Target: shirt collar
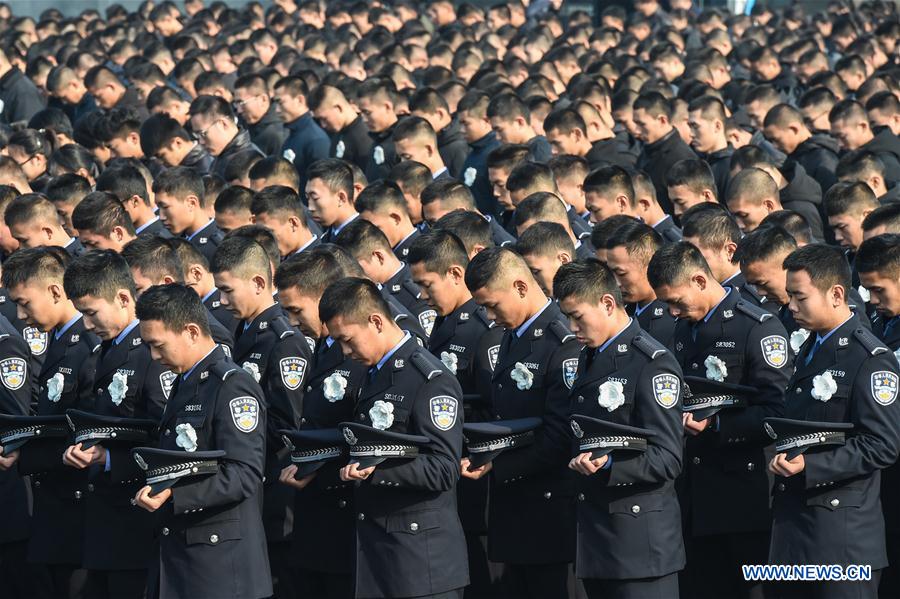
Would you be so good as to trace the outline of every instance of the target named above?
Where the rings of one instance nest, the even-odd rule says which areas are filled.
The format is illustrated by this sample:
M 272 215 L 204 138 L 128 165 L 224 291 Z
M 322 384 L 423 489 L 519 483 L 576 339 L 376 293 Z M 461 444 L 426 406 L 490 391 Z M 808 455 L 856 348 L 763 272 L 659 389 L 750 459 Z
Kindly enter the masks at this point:
M 855 315 L 851 312 L 850 316 L 849 316 L 842 322 L 837 326 L 823 336 L 817 333 L 816 343 L 820 345 L 824 344 L 832 335 L 852 318 Z
M 381 369 L 384 364 L 411 338 L 410 332 L 404 332 L 404 335 L 400 342 L 398 343 L 381 358 L 375 367 L 376 371 Z
M 419 231 L 414 227 L 410 233 L 408 234 L 400 241 L 394 246 L 394 250 L 395 249 L 400 246 L 407 241 L 414 235 Z
M 717 309 L 725 299 L 729 296 L 732 291 L 733 287 L 724 287 L 725 294 L 714 307 L 710 309 L 703 319 L 703 322 L 708 322 Z
M 651 300 L 651 301 L 647 303 L 643 306 L 637 303 L 635 303 L 635 314 L 636 316 L 640 316 L 643 312 L 653 304 L 655 300 Z
M 209 221 L 196 231 L 190 234 L 185 237 L 189 242 L 197 235 L 208 227 L 213 223 L 214 223 L 214 219 L 210 218 Z
M 113 340 L 113 345 L 117 345 L 129 335 L 139 323 L 139 320 L 135 319 Z
M 82 318 L 82 314 L 78 311 L 75 316 L 74 316 L 60 328 L 56 332 L 54 336 L 56 340 L 59 340 L 78 320 Z
M 448 170 L 446 166 L 444 166 L 444 167 L 434 174 L 433 175 L 433 180 L 435 180 Z
M 157 216 L 150 220 L 144 224 L 136 228 L 135 233 L 139 234 L 149 227 L 151 225 L 159 221 L 159 217 Z
M 76 242 L 76 238 L 74 237 L 70 237 L 70 238 L 66 244 L 65 244 L 64 248 L 68 248 Z
M 214 286 L 212 289 L 203 296 L 201 302 L 206 302 L 218 289 Z
M 721 284 L 723 287 L 731 285 L 731 281 L 737 277 L 742 273 L 739 269 L 737 272 L 730 276 L 724 281 Z
M 293 253 L 298 254 L 309 248 L 318 238 L 318 235 L 313 234 L 307 242 Z
M 629 317 L 628 323 L 620 330 L 613 336 L 604 343 L 604 344 L 597 348 L 596 353 L 599 354 L 601 353 L 608 347 L 623 333 L 632 325 L 633 319 Z
M 208 357 L 219 347 L 216 345 L 205 355 L 190 368 L 186 373 L 182 375 L 182 380 L 186 380 L 190 376 L 200 363 L 204 361 Z
M 516 335 L 519 339 L 523 336 L 528 329 L 541 315 L 550 305 L 553 302 L 548 298 L 546 302 L 542 308 L 524 323 L 516 330 Z
M 669 219 L 671 219 L 671 215 L 666 214 L 662 219 L 661 219 L 651 226 L 654 228 L 654 229 L 658 227 L 668 220 Z
M 330 335 L 325 338 L 325 342 L 328 348 L 329 347 L 330 348 L 335 342 L 335 341 Z
M 333 225 L 332 228 L 333 234 L 335 235 L 339 234 L 342 229 L 351 222 L 356 219 L 359 215 L 358 213 L 354 213 L 351 217 L 346 220 L 338 225 Z

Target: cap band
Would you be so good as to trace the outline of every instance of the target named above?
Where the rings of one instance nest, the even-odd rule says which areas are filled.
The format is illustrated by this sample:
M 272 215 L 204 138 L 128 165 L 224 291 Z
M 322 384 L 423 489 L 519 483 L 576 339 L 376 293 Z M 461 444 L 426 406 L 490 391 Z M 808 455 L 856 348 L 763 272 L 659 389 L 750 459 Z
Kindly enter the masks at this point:
M 808 447 L 817 445 L 836 444 L 840 445 L 844 444 L 846 438 L 844 433 L 837 431 L 822 431 L 801 435 L 793 435 L 777 441 L 775 446 L 776 452 L 780 453 L 791 449 Z
M 291 452 L 291 461 L 294 463 L 306 463 L 326 460 L 340 457 L 343 452 L 343 448 L 339 446 L 330 447 L 307 451 L 298 451 L 296 450 Z
M 146 483 L 150 485 L 167 480 L 171 480 L 194 475 L 207 474 L 212 474 L 217 472 L 219 463 L 217 460 L 206 460 L 204 461 L 196 461 L 170 465 L 152 469 L 147 471 Z
M 489 452 L 514 447 L 518 445 L 523 445 L 522 441 L 530 440 L 533 436 L 533 432 L 529 432 L 503 437 L 489 441 L 484 442 L 467 444 L 468 451 L 473 454 Z
M 416 457 L 419 453 L 417 447 L 409 445 L 356 445 L 351 447 L 349 454 L 352 457 Z
M 66 429 L 62 425 L 56 426 L 40 424 L 42 425 L 31 425 L 5 431 L 4 433 L 0 434 L 0 444 L 8 444 L 9 442 L 21 439 L 29 439 L 40 436 L 59 437 L 63 437 L 68 434 Z
M 714 407 L 721 408 L 737 407 L 743 404 L 743 398 L 739 396 L 731 394 L 716 395 L 699 394 L 683 399 L 683 411 L 687 412 L 691 412 Z
M 104 440 L 113 439 L 121 441 L 127 441 L 142 442 L 149 439 L 149 435 L 148 431 L 142 429 L 126 427 L 98 427 L 94 428 L 85 428 L 75 433 L 75 442 L 77 443 L 89 440 Z
M 629 449 L 641 451 L 646 450 L 647 444 L 647 440 L 641 437 L 627 436 L 594 436 L 583 439 L 579 444 L 579 449 L 582 451 L 597 449 Z

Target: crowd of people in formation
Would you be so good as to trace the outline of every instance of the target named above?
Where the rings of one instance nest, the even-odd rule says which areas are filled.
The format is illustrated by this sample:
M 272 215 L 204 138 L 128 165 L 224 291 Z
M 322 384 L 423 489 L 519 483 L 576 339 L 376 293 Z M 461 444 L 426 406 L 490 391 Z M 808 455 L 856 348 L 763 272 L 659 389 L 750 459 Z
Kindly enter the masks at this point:
M 775 9 L 757 1 L 743 15 L 682 0 L 635 0 L 629 7 L 600 2 L 592 13 L 558 0 L 498 0 L 492 4 L 427 0 L 225 2 L 146 0 L 133 13 L 119 5 L 73 14 L 50 8 L 34 20 L 0 6 L 0 596 L 13 599 L 678 599 L 888 599 L 900 597 L 900 18 L 895 2 L 831 0 L 818 11 L 801 2 Z M 742 566 L 780 566 L 757 577 Z

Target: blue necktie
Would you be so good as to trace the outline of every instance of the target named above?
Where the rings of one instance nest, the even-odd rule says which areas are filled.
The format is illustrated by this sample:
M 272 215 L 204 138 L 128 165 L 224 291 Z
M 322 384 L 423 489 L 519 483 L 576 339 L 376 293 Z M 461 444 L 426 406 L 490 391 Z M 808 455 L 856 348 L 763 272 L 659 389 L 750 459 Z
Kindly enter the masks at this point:
M 805 365 L 809 364 L 817 351 L 822 344 L 822 339 L 817 337 L 817 339 L 815 343 L 807 355 L 805 361 Z

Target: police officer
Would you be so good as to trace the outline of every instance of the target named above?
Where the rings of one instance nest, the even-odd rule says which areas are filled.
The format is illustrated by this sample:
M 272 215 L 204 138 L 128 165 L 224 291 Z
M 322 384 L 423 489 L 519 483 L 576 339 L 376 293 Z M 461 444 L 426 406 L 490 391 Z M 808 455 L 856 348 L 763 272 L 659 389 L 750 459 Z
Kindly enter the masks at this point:
M 0 500 L 4 507 L 0 523 L 0 573 L 6 586 L 5 591 L 12 599 L 28 599 L 34 592 L 25 561 L 30 519 L 29 492 L 29 481 L 12 468 L 18 454 L 6 455 L 0 448 Z M 24 416 L 30 413 L 34 367 L 34 362 L 28 346 L 15 326 L 0 314 L 0 413 L 13 416 Z
M 850 423 L 853 429 L 844 443 L 811 448 L 797 456 L 780 448 L 768 468 L 777 477 L 772 501 L 774 516 L 769 562 L 776 564 L 867 564 L 873 569 L 870 581 L 805 583 L 797 592 L 816 597 L 876 597 L 880 571 L 887 566 L 884 523 L 880 502 L 880 471 L 895 461 L 900 450 L 900 404 L 896 402 L 900 385 L 897 361 L 886 346 L 861 325 L 846 303 L 847 290 L 851 285 L 850 267 L 839 248 L 812 244 L 794 251 L 785 261 L 790 307 L 797 322 L 812 332 L 797 356 L 796 369 L 786 392 L 785 416 L 791 419 L 821 423 Z M 785 439 L 773 423 L 777 445 Z M 829 438 L 816 432 L 814 438 Z
M 615 230 L 606 243 L 606 255 L 607 263 L 616 279 L 624 301 L 628 302 L 626 309 L 638 322 L 642 330 L 667 347 L 671 347 L 672 337 L 675 327 L 675 319 L 669 312 L 665 303 L 658 299 L 646 276 L 647 265 L 655 252 L 662 244 L 662 239 L 657 231 L 645 224 L 636 221 L 623 224 Z
M 856 255 L 855 264 L 862 286 L 870 291 L 870 303 L 877 311 L 877 319 L 873 320 L 873 331 L 887 348 L 897 355 L 900 348 L 900 290 L 897 285 L 900 280 L 900 234 L 883 234 L 863 241 Z M 900 470 L 894 465 L 883 471 L 881 490 L 887 540 L 888 559 L 891 564 L 896 564 L 900 559 L 900 519 L 893 507 L 900 498 Z M 896 568 L 885 568 L 880 587 L 883 596 L 900 595 L 900 571 Z
M 304 386 L 312 358 L 310 347 L 303 335 L 291 326 L 278 303 L 273 298 L 272 272 L 268 255 L 259 243 L 249 237 L 231 236 L 220 245 L 212 261 L 211 269 L 223 304 L 239 321 L 233 359 L 256 380 L 264 390 L 267 403 L 267 442 L 263 515 L 276 594 L 283 596 L 295 596 L 289 562 L 290 542 L 293 529 L 293 489 L 278 483 L 279 474 L 286 465 L 286 453 L 278 431 L 296 428 L 302 409 Z
M 573 478 L 566 466 L 570 457 L 570 441 L 568 431 L 568 395 L 575 377 L 580 346 L 567 327 L 557 305 L 545 296 L 522 258 L 506 248 L 490 248 L 473 257 L 466 272 L 466 283 L 475 300 L 497 324 L 506 328 L 500 347 L 492 381 L 491 414 L 495 419 L 542 418 L 544 424 L 536 434 L 534 443 L 470 471 L 467 458 L 461 464 L 463 477 L 478 479 L 491 472 L 489 523 L 489 559 L 505 565 L 504 577 L 512 597 L 565 597 L 568 563 L 574 560 L 575 531 Z
M 684 414 L 684 428 L 688 437 L 685 454 L 689 469 L 686 475 L 689 535 L 687 582 L 693 597 L 755 596 L 761 589 L 743 581 L 739 565 L 763 563 L 770 525 L 769 492 L 763 449 L 768 443 L 761 421 L 768 416 L 779 416 L 783 408 L 783 394 L 790 372 L 791 356 L 784 327 L 770 314 L 742 299 L 736 288 L 724 288 L 716 281 L 699 249 L 685 241 L 661 247 L 648 264 L 648 278 L 658 298 L 667 303 L 672 314 L 678 318 L 674 335 L 674 350 L 684 374 L 723 383 L 753 387 L 759 391 L 744 398 L 746 406 L 725 410 L 707 419 L 695 419 L 691 413 Z
M 90 409 L 94 402 L 93 383 L 100 339 L 87 329 L 81 314 L 66 295 L 63 284 L 64 270 L 70 259 L 63 249 L 43 247 L 18 251 L 5 262 L 2 281 L 29 324 L 50 333 L 50 343 L 37 386 L 36 415 L 63 415 L 69 408 Z M 64 467 L 61 458 L 63 449 L 47 443 L 40 451 L 25 446 L 18 458 L 19 473 L 33 475 L 34 504 L 28 550 L 28 561 L 42 566 L 35 580 L 37 596 L 79 596 L 84 588 L 86 576 L 81 567 L 83 557 L 84 495 L 87 482 L 84 473 Z
M 152 495 L 149 485 L 141 488 L 134 498 L 137 506 L 152 512 L 159 511 L 159 555 L 151 560 L 148 597 L 203 597 L 211 599 L 229 595 L 257 599 L 273 595 L 260 508 L 265 451 L 266 406 L 262 390 L 253 377 L 228 358 L 222 348 L 213 341 L 207 322 L 207 313 L 195 291 L 180 284 L 153 286 L 138 298 L 137 308 L 142 340 L 150 347 L 152 357 L 179 375 L 160 422 L 160 449 L 187 451 L 225 450 L 226 457 L 215 474 Z
M 354 493 L 357 508 L 355 573 L 357 597 L 462 597 L 462 589 L 469 583 L 464 537 L 456 506 L 456 489 L 462 445 L 462 394 L 459 384 L 438 359 L 419 346 L 414 339 L 395 324 L 377 287 L 369 280 L 348 277 L 327 287 L 319 304 L 319 314 L 331 334 L 351 356 L 370 367 L 355 404 L 355 422 L 386 431 L 425 437 L 429 449 L 412 459 L 364 467 L 355 461 L 340 469 L 344 481 L 359 481 Z
M 469 261 L 464 244 L 451 232 L 435 229 L 421 235 L 412 245 L 408 258 L 412 278 L 422 291 L 422 296 L 438 314 L 428 345 L 429 351 L 440 359 L 451 373 L 455 374 L 463 390 L 465 418 L 466 423 L 490 420 L 491 380 L 504 331 L 488 317 L 485 308 L 476 304 L 465 283 L 465 271 Z M 487 477 L 477 481 L 464 478 L 459 483 L 460 516 L 466 535 L 472 584 L 466 591 L 469 596 L 490 594 L 490 576 L 485 548 L 487 529 L 486 517 L 488 482 Z
M 683 430 L 680 411 L 681 370 L 674 356 L 639 327 L 639 323 L 624 311 L 621 295 L 609 268 L 594 258 L 561 266 L 554 280 L 554 289 L 561 309 L 568 317 L 575 335 L 586 345 L 580 356 L 578 374 L 571 393 L 572 427 L 576 437 L 584 441 L 591 433 L 577 423 L 581 415 L 608 422 L 639 427 L 655 433 L 643 453 L 636 456 L 614 451 L 595 458 L 592 450 L 579 451 L 568 464 L 578 475 L 578 537 L 576 575 L 583 580 L 588 597 L 674 598 L 678 596 L 678 572 L 685 564 L 680 511 L 673 482 L 680 472 Z
M 103 416 L 160 420 L 175 375 L 150 358 L 150 350 L 142 341 L 136 317 L 133 284 L 128 266 L 122 257 L 109 249 L 89 253 L 75 260 L 66 270 L 64 284 L 67 295 L 82 313 L 86 328 L 103 340 L 98 357 L 94 386 L 96 390 L 91 412 Z M 86 469 L 89 481 L 85 503 L 84 566 L 88 571 L 88 593 L 92 596 L 105 597 L 140 598 L 144 596 L 146 585 L 146 570 L 153 542 L 152 520 L 148 513 L 132 509 L 129 502 L 139 487 L 140 472 L 125 447 L 99 444 L 86 449 L 79 443 L 69 446 L 62 457 L 65 464 L 77 469 Z
M 331 335 L 319 316 L 318 305 L 326 286 L 346 276 L 340 262 L 331 253 L 318 250 L 297 255 L 282 263 L 276 271 L 275 280 L 281 304 L 291 323 L 316 342 L 314 361 L 306 382 L 300 430 L 335 429 L 340 423 L 353 419 L 355 399 L 367 375 L 367 366 L 343 354 L 341 346 Z M 356 515 L 353 504 L 353 484 L 340 480 L 338 470 L 325 467 L 310 475 L 296 479 L 297 466 L 292 464 L 281 471 L 280 481 L 295 488 L 294 525 L 292 565 L 300 596 L 346 599 L 353 596 L 352 569 L 354 531 Z

